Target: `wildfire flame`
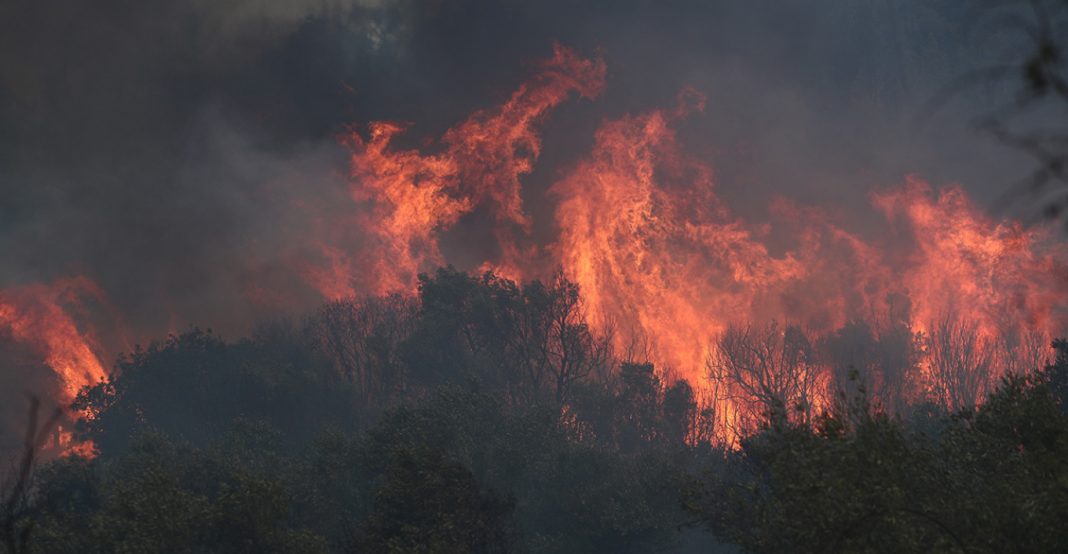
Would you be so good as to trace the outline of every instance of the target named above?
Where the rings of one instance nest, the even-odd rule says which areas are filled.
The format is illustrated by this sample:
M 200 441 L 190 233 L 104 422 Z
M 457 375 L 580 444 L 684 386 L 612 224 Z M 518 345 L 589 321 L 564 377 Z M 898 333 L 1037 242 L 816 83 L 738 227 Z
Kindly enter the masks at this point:
M 542 149 L 539 127 L 552 110 L 574 95 L 591 100 L 605 89 L 606 65 L 601 59 L 585 59 L 557 44 L 549 58 L 499 106 L 475 112 L 422 151 L 394 146 L 405 124 L 372 122 L 365 135 L 355 129 L 342 139 L 351 151 L 352 218 L 337 224 L 340 232 L 358 234 L 362 243 L 318 243 L 319 263 L 304 263 L 299 273 L 326 298 L 415 292 L 418 274 L 446 263 L 441 238 L 467 215 L 489 213 L 496 255 L 481 264 L 513 279 L 546 278 L 558 271 L 579 286 L 590 323 L 619 330 L 613 337 L 620 352 L 641 340 L 651 361 L 699 384 L 708 380 L 715 359 L 725 360 L 724 346 L 759 337 L 768 345 L 802 345 L 803 332 L 825 336 L 854 321 L 866 322 L 877 334 L 900 328 L 927 340 L 920 391 L 959 408 L 979 398 L 983 386 L 965 383 L 949 391 L 934 378 L 952 374 L 956 363 L 991 369 L 1031 369 L 1041 362 L 1043 345 L 1064 330 L 1066 299 L 1065 247 L 1046 231 L 992 218 L 974 205 L 959 186 L 935 189 L 914 177 L 898 188 L 872 193 L 871 206 L 885 219 L 886 231 L 874 240 L 846 230 L 825 210 L 774 198 L 770 211 L 792 242 L 784 248 L 770 240 L 771 224 L 749 224 L 718 197 L 712 166 L 685 153 L 673 126 L 705 108 L 705 98 L 695 90 L 682 90 L 676 107 L 604 121 L 596 132 L 592 150 L 551 185 L 556 236 L 546 244 L 537 243 L 522 199 L 523 177 L 531 173 Z M 82 297 L 105 298 L 89 279 L 77 278 L 0 290 L 0 331 L 37 352 L 60 380 L 59 401 L 69 404 L 82 388 L 107 378 L 92 337 L 77 316 Z M 807 369 L 785 387 L 816 405 L 827 404 L 828 371 L 823 361 L 788 355 L 772 365 L 803 363 Z M 745 410 L 731 394 L 716 400 L 724 421 L 739 419 Z M 969 336 L 968 352 L 956 352 L 952 338 Z
M 601 61 L 582 60 L 573 51 L 557 45 L 552 58 L 541 63 L 536 77 L 519 87 L 501 107 L 477 112 L 441 137 L 439 153 L 428 155 L 413 150 L 392 150 L 390 141 L 405 128 L 397 123 L 374 122 L 366 139 L 355 131 L 345 138 L 352 151 L 352 199 L 370 207 L 357 224 L 369 243 L 358 256 L 348 256 L 328 246 L 323 248 L 331 267 L 310 269 L 311 281 L 327 298 L 350 296 L 356 292 L 377 294 L 414 291 L 418 274 L 430 266 L 444 264 L 437 235 L 477 208 L 485 206 L 495 215 L 494 235 L 503 252 L 498 264 L 505 268 L 519 266 L 526 250 L 515 240 L 515 233 L 529 230 L 530 221 L 522 206 L 520 177 L 530 172 L 542 148 L 535 126 L 574 91 L 586 98 L 596 97 L 604 86 L 605 64 Z
M 106 371 L 94 350 L 92 337 L 77 324 L 71 312 L 80 306 L 81 298 L 86 295 L 102 300 L 103 292 L 87 278 L 79 277 L 57 281 L 51 284 L 33 284 L 0 290 L 0 331 L 6 331 L 17 342 L 25 344 L 40 355 L 44 363 L 51 368 L 60 382 L 59 401 L 64 404 L 70 404 L 82 388 L 99 382 L 106 378 Z
M 897 277 L 911 299 L 913 322 L 919 329 L 947 314 L 957 314 L 979 324 L 981 333 L 990 337 L 1015 330 L 1019 327 L 1054 331 L 1064 307 L 1065 294 L 1064 247 L 1054 243 L 1042 229 L 1025 229 L 1017 222 L 998 222 L 977 211 L 960 187 L 951 187 L 936 193 L 925 183 L 912 179 L 901 189 L 873 194 L 873 203 L 892 221 L 900 224 L 913 239 L 914 247 L 906 262 L 907 266 Z
M 594 320 L 633 326 L 649 342 L 657 362 L 686 372 L 703 368 L 710 337 L 724 330 L 730 322 L 751 318 L 769 294 L 806 274 L 806 268 L 791 255 L 776 259 L 714 195 L 711 169 L 682 155 L 670 122 L 686 112 L 680 109 L 671 114 L 658 111 L 606 123 L 599 129 L 592 154 L 551 190 L 560 201 L 555 215 L 561 234 L 552 248 L 566 276 L 578 283 Z
M 681 92 L 678 107 L 603 121 L 591 152 L 551 187 L 558 235 L 550 245 L 530 245 L 530 217 L 524 212 L 520 195 L 522 177 L 530 172 L 541 148 L 535 126 L 573 91 L 589 99 L 604 87 L 605 66 L 601 60 L 585 60 L 559 45 L 550 59 L 500 107 L 480 111 L 444 134 L 433 153 L 391 149 L 391 141 L 404 127 L 391 123 L 372 123 L 368 139 L 355 132 L 345 140 L 352 149 L 352 198 L 367 208 L 359 229 L 372 240 L 358 252 L 331 252 L 323 294 L 413 292 L 417 274 L 445 262 L 438 243 L 445 231 L 478 208 L 488 210 L 495 224 L 492 236 L 501 255 L 482 264 L 517 279 L 543 278 L 556 269 L 579 285 L 591 321 L 626 331 L 615 335 L 621 349 L 640 336 L 654 361 L 694 381 L 703 380 L 718 337 L 737 323 L 787 322 L 815 334 L 831 332 L 851 321 L 866 320 L 884 329 L 900 322 L 921 336 L 936 332 L 936 322 L 953 320 L 974 329 L 980 340 L 992 343 L 1006 336 L 1012 344 L 1046 341 L 1063 329 L 1066 294 L 1063 245 L 1053 241 L 1045 230 L 993 219 L 972 204 L 959 186 L 936 190 L 914 177 L 901 187 L 871 194 L 872 205 L 886 220 L 887 231 L 877 240 L 867 240 L 836 225 L 826 211 L 776 199 L 771 207 L 779 225 L 790 227 L 795 244 L 784 251 L 770 247 L 767 225 L 752 225 L 735 215 L 717 195 L 711 166 L 685 154 L 672 125 L 704 107 L 704 98 L 692 89 Z

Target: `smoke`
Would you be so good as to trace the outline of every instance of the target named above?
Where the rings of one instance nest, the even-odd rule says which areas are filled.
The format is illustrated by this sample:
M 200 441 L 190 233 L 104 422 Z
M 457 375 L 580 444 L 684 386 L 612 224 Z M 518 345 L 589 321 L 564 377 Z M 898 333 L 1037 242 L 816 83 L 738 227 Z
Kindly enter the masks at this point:
M 114 307 L 116 326 L 131 331 L 106 349 L 110 356 L 132 344 L 196 323 L 237 335 L 265 314 L 305 309 L 321 299 L 295 268 L 309 260 L 326 263 L 329 254 L 308 246 L 323 241 L 359 245 L 365 236 L 333 236 L 338 228 L 324 223 L 356 216 L 346 185 L 348 151 L 336 139 L 351 125 L 377 120 L 417 122 L 397 143 L 416 147 L 482 108 L 502 102 L 558 41 L 586 54 L 601 53 L 608 69 L 606 91 L 594 101 L 565 103 L 543 124 L 541 157 L 523 181 L 523 202 L 542 243 L 555 233 L 548 187 L 591 150 L 600 122 L 673 104 L 678 90 L 690 86 L 707 95 L 706 111 L 679 123 L 680 143 L 715 169 L 717 194 L 744 217 L 768 218 L 768 198 L 779 196 L 809 204 L 831 205 L 858 229 L 869 224 L 868 191 L 916 173 L 935 183 L 960 182 L 982 203 L 1027 169 L 1025 160 L 977 135 L 966 122 L 1001 95 L 997 88 L 971 92 L 919 123 L 923 106 L 954 78 L 988 60 L 1005 45 L 973 38 L 972 9 L 952 0 L 901 3 L 832 1 L 814 10 L 809 2 L 587 2 L 323 0 L 222 2 L 14 0 L 0 10 L 0 288 L 83 275 L 100 287 Z M 457 224 L 442 247 L 447 258 L 459 257 L 490 224 L 475 214 Z

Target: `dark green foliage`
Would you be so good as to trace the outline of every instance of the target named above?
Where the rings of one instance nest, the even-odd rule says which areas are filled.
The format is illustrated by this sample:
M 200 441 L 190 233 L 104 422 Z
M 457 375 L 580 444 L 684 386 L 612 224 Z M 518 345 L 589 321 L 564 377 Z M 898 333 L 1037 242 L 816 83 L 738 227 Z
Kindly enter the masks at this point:
M 1052 393 L 1062 408 L 1062 410 L 1068 411 L 1068 341 L 1060 339 L 1053 342 L 1053 344 L 1056 354 L 1054 361 L 1047 369 L 1047 375 L 1048 383 Z
M 159 434 L 145 435 L 130 444 L 121 456 L 110 455 L 93 461 L 72 458 L 50 465 L 43 474 L 38 496 L 44 513 L 39 544 L 47 551 L 109 550 L 171 548 L 181 551 L 269 551 L 295 548 L 395 552 L 643 552 L 670 547 L 686 517 L 677 500 L 683 477 L 676 461 L 651 449 L 632 456 L 578 440 L 553 410 L 543 407 L 512 407 L 491 395 L 444 387 L 418 401 L 387 410 L 378 424 L 354 438 L 328 432 L 298 455 L 285 448 L 280 435 L 267 425 L 238 420 L 219 442 L 200 448 L 174 445 Z
M 34 534 L 40 515 L 39 505 L 33 490 L 33 471 L 42 446 L 46 441 L 51 430 L 62 418 L 63 412 L 58 407 L 44 423 L 38 420 L 40 404 L 36 397 L 31 397 L 28 415 L 28 423 L 24 436 L 22 450 L 10 473 L 0 480 L 0 547 L 10 554 L 30 551 L 33 545 Z
M 477 277 L 443 267 L 432 278 L 424 275 L 420 279 L 421 314 L 414 331 L 404 346 L 408 365 L 425 384 L 472 384 L 525 404 L 566 402 L 574 386 L 591 376 L 605 371 L 609 362 L 607 340 L 592 333 L 583 317 L 576 285 L 558 278 L 547 284 L 537 281 L 521 286 L 490 273 Z
M 683 445 L 692 439 L 699 438 L 695 434 L 700 424 L 698 420 L 699 408 L 693 389 L 687 381 L 679 380 L 665 391 L 662 403 L 662 428 L 661 432 L 666 442 L 675 445 Z
M 147 431 L 158 431 L 178 439 L 201 445 L 219 439 L 237 419 L 265 420 L 296 443 L 323 425 L 351 429 L 364 410 L 355 400 L 356 395 L 350 383 L 316 357 L 317 352 L 296 331 L 284 327 L 263 328 L 250 339 L 231 344 L 210 333 L 196 329 L 135 351 L 118 362 L 113 379 L 83 391 L 74 405 L 95 415 L 93 419 L 82 422 L 81 433 L 105 452 L 121 452 L 132 436 Z
M 418 308 L 412 299 L 396 295 L 379 298 L 355 299 L 333 301 L 323 306 L 304 322 L 303 338 L 310 346 L 317 363 L 332 368 L 334 375 L 352 389 L 361 404 L 368 408 L 379 408 L 397 400 L 410 384 L 411 376 L 401 357 L 401 345 L 411 334 Z M 291 344 L 295 341 L 286 341 L 283 333 L 281 344 Z
M 679 526 L 688 518 L 678 501 L 685 466 L 696 463 L 685 447 L 693 440 L 698 408 L 693 390 L 683 381 L 665 385 L 650 364 L 631 364 L 612 375 L 606 339 L 594 336 L 583 318 L 577 288 L 563 279 L 520 286 L 489 274 L 477 278 L 447 268 L 423 280 L 419 304 L 396 297 L 329 303 L 296 326 L 282 321 L 260 326 L 251 338 L 231 343 L 197 329 L 138 350 L 121 360 L 112 379 L 80 394 L 77 406 L 93 415 L 79 431 L 100 448 L 97 459 L 66 458 L 42 468 L 34 498 L 40 510 L 37 546 L 41 552 L 122 551 L 230 552 L 311 551 L 412 552 L 647 552 L 676 546 Z
M 666 460 L 656 457 L 630 457 L 571 439 L 570 432 L 552 411 L 544 408 L 512 408 L 488 395 L 448 387 L 429 396 L 418 406 L 403 406 L 388 413 L 356 448 L 365 468 L 378 479 L 388 473 L 396 452 L 437 452 L 467 468 L 480 485 L 514 500 L 514 523 L 517 533 L 515 549 L 534 552 L 647 551 L 657 545 L 670 545 L 677 525 L 685 518 L 676 501 L 680 477 Z
M 255 468 L 258 464 L 238 461 L 241 448 L 200 450 L 176 445 L 159 435 L 144 435 L 133 443 L 122 458 L 109 462 L 89 462 L 75 457 L 51 464 L 43 473 L 39 492 L 42 515 L 35 543 L 35 552 L 325 552 L 328 544 L 319 536 L 290 525 L 290 498 L 277 474 L 279 469 Z
M 585 440 L 595 442 L 612 449 L 630 453 L 650 451 L 666 454 L 685 450 L 691 446 L 704 451 L 712 446 L 714 413 L 710 407 L 700 405 L 692 388 L 686 380 L 679 380 L 667 388 L 650 364 L 623 363 L 616 378 L 609 383 L 588 384 L 577 389 L 570 406 L 575 419 L 575 431 Z
M 1009 376 L 976 412 L 945 417 L 936 434 L 919 433 L 862 405 L 848 414 L 825 417 L 814 430 L 791 426 L 771 429 L 746 441 L 742 451 L 731 457 L 730 466 L 695 484 L 690 506 L 706 523 L 755 552 L 1059 552 L 1068 544 L 1068 534 L 1062 520 L 1068 513 L 1068 423 L 1050 384 L 1059 369 L 1055 364 L 1044 373 L 1029 377 Z
M 810 341 L 797 329 L 771 327 L 739 339 L 763 339 L 785 357 L 777 367 L 800 369 L 797 378 L 806 378 L 816 356 L 828 357 L 843 395 L 827 414 L 772 418 L 735 451 L 725 449 L 715 427 L 716 413 L 685 380 L 671 381 L 648 363 L 612 363 L 606 344 L 586 327 L 575 286 L 561 279 L 521 286 L 489 274 L 476 278 L 447 268 L 423 280 L 418 304 L 396 297 L 330 303 L 297 325 L 279 322 L 259 327 L 251 338 L 233 342 L 196 330 L 138 350 L 121 360 L 113 379 L 83 392 L 77 404 L 93 416 L 79 430 L 100 447 L 96 459 L 62 458 L 40 468 L 20 499 L 18 530 L 32 529 L 25 544 L 35 552 L 579 552 L 730 551 L 713 534 L 754 552 L 993 552 L 1065 550 L 1068 509 L 1068 343 L 1058 340 L 1056 362 L 1038 375 L 1010 377 L 975 410 L 950 416 L 939 404 L 903 404 L 913 394 L 890 381 L 914 369 L 916 338 L 903 327 L 876 329 L 855 322 L 820 341 Z M 746 356 L 731 360 L 744 378 Z M 869 406 L 869 393 L 885 401 Z
M 374 509 L 363 525 L 356 544 L 356 551 L 392 553 L 470 553 L 489 554 L 509 552 L 512 541 L 510 526 L 511 502 L 490 491 L 483 491 L 471 474 L 463 465 L 446 460 L 439 452 L 424 449 L 400 449 L 393 452 L 384 472 L 385 483 L 375 495 Z

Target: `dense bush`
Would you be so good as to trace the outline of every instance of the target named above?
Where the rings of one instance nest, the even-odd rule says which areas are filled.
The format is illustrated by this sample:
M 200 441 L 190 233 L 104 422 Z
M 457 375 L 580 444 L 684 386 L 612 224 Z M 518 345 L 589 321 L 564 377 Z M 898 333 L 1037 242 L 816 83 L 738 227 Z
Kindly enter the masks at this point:
M 82 392 L 76 407 L 92 416 L 80 422 L 79 435 L 99 448 L 92 460 L 70 455 L 40 466 L 30 487 L 0 512 L 0 535 L 35 552 L 731 552 L 986 552 L 1063 550 L 1068 541 L 1062 522 L 1068 511 L 1068 343 L 1056 342 L 1057 360 L 1043 372 L 1009 376 L 976 408 L 952 413 L 938 398 L 907 405 L 907 392 L 886 382 L 885 375 L 913 371 L 918 338 L 904 329 L 880 335 L 855 322 L 824 339 L 810 340 L 795 328 L 737 329 L 728 347 L 757 340 L 783 357 L 802 385 L 784 391 L 762 386 L 741 355 L 717 360 L 717 368 L 753 388 L 752 432 L 731 443 L 723 438 L 723 416 L 686 380 L 669 378 L 648 363 L 617 360 L 602 337 L 586 324 L 576 288 L 563 279 L 520 286 L 489 274 L 477 278 L 447 268 L 422 279 L 418 300 L 395 297 L 334 302 L 298 322 L 265 323 L 246 339 L 232 341 L 195 329 L 122 357 L 111 380 Z M 828 362 L 840 401 L 818 411 L 807 397 L 810 371 Z

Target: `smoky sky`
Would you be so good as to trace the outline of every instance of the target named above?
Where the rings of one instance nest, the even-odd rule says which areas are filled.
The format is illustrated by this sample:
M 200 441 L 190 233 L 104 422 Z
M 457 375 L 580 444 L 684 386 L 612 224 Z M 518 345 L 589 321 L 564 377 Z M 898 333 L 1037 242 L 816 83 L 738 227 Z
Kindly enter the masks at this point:
M 672 106 L 679 89 L 690 85 L 708 96 L 707 110 L 678 125 L 686 148 L 715 167 L 718 191 L 738 213 L 760 220 L 773 196 L 840 208 L 841 217 L 862 227 L 871 217 L 866 194 L 916 173 L 936 184 L 960 182 L 983 204 L 1030 168 L 1027 160 L 977 132 L 969 122 L 1004 96 L 996 85 L 968 89 L 929 113 L 924 107 L 959 75 L 1012 52 L 1012 40 L 984 29 L 973 4 L 959 0 L 849 1 L 443 1 L 336 0 L 331 1 L 13 0 L 0 10 L 0 287 L 84 273 L 102 286 L 130 326 L 158 332 L 191 324 L 234 330 L 267 313 L 246 294 L 251 282 L 284 291 L 284 305 L 307 306 L 316 300 L 311 291 L 296 285 L 283 253 L 296 250 L 317 217 L 342 216 L 351 208 L 344 191 L 347 157 L 336 136 L 373 119 L 411 122 L 404 144 L 422 146 L 469 113 L 503 100 L 557 41 L 587 56 L 602 55 L 608 66 L 607 89 L 595 100 L 572 100 L 553 112 L 543 128 L 544 152 L 523 193 L 539 234 L 552 234 L 551 202 L 544 189 L 589 150 L 596 127 L 606 119 Z M 454 232 L 476 236 L 477 224 L 464 224 Z

